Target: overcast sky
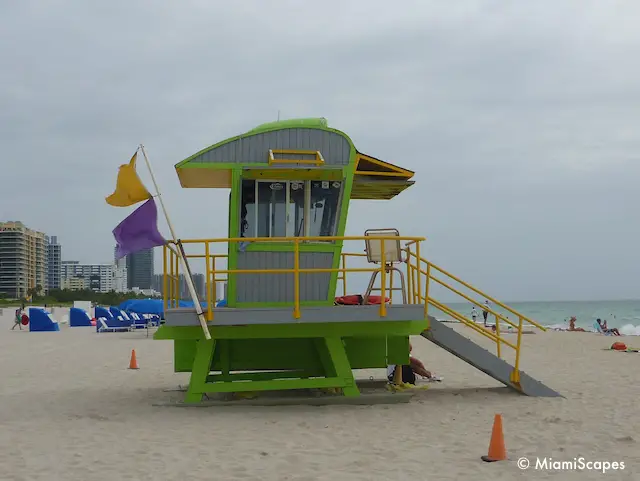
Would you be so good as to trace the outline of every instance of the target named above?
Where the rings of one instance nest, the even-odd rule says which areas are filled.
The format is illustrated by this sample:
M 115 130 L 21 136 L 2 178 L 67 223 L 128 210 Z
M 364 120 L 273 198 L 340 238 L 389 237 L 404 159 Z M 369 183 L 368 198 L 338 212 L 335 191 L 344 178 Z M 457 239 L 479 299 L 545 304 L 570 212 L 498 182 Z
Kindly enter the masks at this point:
M 416 185 L 390 202 L 354 201 L 347 233 L 360 236 L 365 228 L 396 226 L 403 234 L 426 236 L 428 258 L 504 300 L 569 300 L 638 298 L 640 136 L 637 125 L 640 112 L 639 1 L 387 1 L 377 0 L 304 2 L 291 0 L 213 1 L 0 1 L 0 220 L 21 220 L 30 227 L 58 237 L 63 246 L 63 258 L 95 263 L 113 260 L 113 228 L 132 210 L 109 207 L 103 199 L 113 191 L 118 165 L 127 161 L 139 143 L 145 143 L 179 237 L 225 237 L 227 222 L 227 191 L 180 188 L 173 164 L 209 145 L 278 118 L 325 116 L 332 127 L 347 131 L 360 151 L 416 171 Z

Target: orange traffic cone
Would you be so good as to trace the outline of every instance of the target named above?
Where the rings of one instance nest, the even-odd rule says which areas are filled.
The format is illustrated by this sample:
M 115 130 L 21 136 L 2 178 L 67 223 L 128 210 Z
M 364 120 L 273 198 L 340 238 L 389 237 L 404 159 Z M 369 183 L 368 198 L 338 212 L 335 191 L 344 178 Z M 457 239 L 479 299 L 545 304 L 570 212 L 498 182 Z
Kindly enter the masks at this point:
M 492 462 L 506 460 L 507 456 L 506 451 L 503 433 L 502 420 L 501 414 L 496 414 L 494 420 L 491 438 L 487 456 L 482 456 L 481 459 L 486 462 Z
M 139 369 L 137 361 L 135 349 L 132 349 L 130 361 L 129 369 Z

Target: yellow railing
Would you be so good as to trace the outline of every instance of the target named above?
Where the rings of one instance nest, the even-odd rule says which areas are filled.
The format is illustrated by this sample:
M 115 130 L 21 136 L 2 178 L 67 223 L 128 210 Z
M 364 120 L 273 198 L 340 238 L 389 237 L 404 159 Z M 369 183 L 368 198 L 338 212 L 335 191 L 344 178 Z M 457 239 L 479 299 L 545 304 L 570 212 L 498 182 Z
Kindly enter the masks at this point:
M 524 322 L 541 330 L 546 331 L 545 327 L 510 307 L 490 296 L 438 266 L 426 260 L 420 256 L 420 244 L 409 242 L 405 245 L 407 283 L 408 287 L 408 298 L 410 303 L 425 303 L 426 309 L 430 305 L 477 332 L 481 335 L 495 342 L 497 356 L 502 358 L 502 345 L 511 348 L 515 354 L 514 370 L 511 375 L 511 381 L 518 384 L 520 380 L 519 374 L 521 347 Z M 445 304 L 434 299 L 430 294 L 430 288 L 435 283 L 477 307 L 495 317 L 495 331 L 486 328 L 474 322 Z M 518 319 L 517 323 L 512 322 L 509 318 L 472 297 L 474 295 L 480 297 L 501 308 Z M 517 335 L 515 344 L 503 337 L 500 324 L 504 323 L 514 328 Z M 461 288 L 469 289 L 472 295 L 465 294 Z M 455 287 L 451 283 L 456 283 L 462 288 Z
M 425 310 L 432 306 L 457 321 L 474 330 L 482 336 L 491 340 L 496 344 L 496 355 L 501 358 L 503 346 L 512 349 L 515 355 L 514 370 L 511 377 L 512 382 L 519 382 L 519 371 L 523 329 L 525 323 L 546 332 L 545 327 L 519 312 L 481 291 L 473 286 L 425 259 L 420 254 L 420 244 L 410 241 L 405 244 L 404 252 L 406 270 L 407 302 L 411 304 L 425 304 Z M 485 310 L 496 319 L 495 330 L 489 330 L 442 302 L 435 299 L 431 293 L 431 289 L 434 283 L 475 306 L 481 311 Z M 496 312 L 495 308 L 488 307 L 473 297 L 474 295 L 486 300 L 517 318 L 517 322 L 511 321 L 506 315 Z M 357 257 L 366 257 L 365 253 L 341 253 L 341 267 L 346 270 L 348 258 Z M 513 328 L 509 333 L 517 335 L 514 343 L 504 337 L 501 327 L 501 322 Z M 342 284 L 343 295 L 347 295 L 347 282 L 345 274 L 339 277 Z M 465 288 L 473 294 L 468 295 L 463 292 Z
M 503 346 L 512 349 L 515 354 L 515 364 L 510 380 L 518 384 L 523 327 L 525 323 L 545 331 L 543 326 L 422 257 L 420 251 L 423 238 L 390 236 L 349 236 L 343 237 L 229 238 L 185 240 L 180 241 L 183 246 L 199 246 L 199 253 L 184 253 L 187 259 L 205 259 L 206 317 L 210 322 L 214 319 L 215 287 L 217 282 L 226 281 L 230 274 L 293 274 L 293 318 L 300 319 L 300 274 L 326 273 L 337 272 L 343 295 L 347 295 L 347 273 L 365 272 L 372 273 L 377 272 L 379 276 L 379 293 L 382 300 L 392 296 L 393 277 L 385 266 L 385 248 L 380 249 L 381 262 L 360 268 L 347 267 L 347 258 L 367 258 L 367 253 L 342 253 L 338 268 L 300 268 L 300 246 L 319 241 L 366 241 L 370 242 L 405 241 L 404 253 L 406 298 L 408 304 L 423 304 L 426 317 L 430 305 L 463 324 L 496 344 L 496 355 L 501 358 Z M 220 268 L 216 261 L 227 258 L 226 254 L 214 253 L 212 246 L 229 244 L 251 242 L 290 243 L 293 247 L 293 269 L 236 269 Z M 179 269 L 180 246 L 172 242 L 164 246 L 164 307 L 177 307 L 181 292 Z M 495 331 L 485 328 L 432 296 L 431 291 L 434 283 L 477 307 L 481 311 L 486 311 L 495 318 Z M 474 296 L 488 301 L 518 319 L 515 323 L 504 315 L 476 300 Z M 500 324 L 512 327 L 510 333 L 517 334 L 515 342 L 504 337 Z M 381 301 L 378 315 L 386 317 L 387 303 Z M 463 288 L 472 293 L 466 295 Z
M 261 274 L 293 274 L 294 279 L 293 306 L 293 318 L 300 319 L 300 274 L 327 273 L 338 272 L 346 286 L 345 276 L 346 272 L 378 272 L 380 277 L 380 299 L 386 299 L 387 270 L 383 268 L 386 264 L 384 248 L 380 248 L 380 262 L 363 268 L 349 268 L 341 266 L 337 268 L 300 268 L 300 246 L 316 242 L 368 241 L 370 243 L 380 242 L 381 247 L 385 245 L 385 241 L 407 241 L 418 245 L 425 239 L 421 237 L 377 236 L 341 236 L 249 238 L 192 239 L 179 241 L 183 248 L 196 246 L 200 248 L 198 253 L 185 253 L 186 260 L 199 258 L 205 260 L 206 308 L 206 319 L 212 322 L 214 315 L 212 294 L 217 282 L 226 280 L 219 275 L 224 275 Z M 225 254 L 214 254 L 211 246 L 254 242 L 267 243 L 288 243 L 293 245 L 293 269 L 219 269 L 216 264 L 216 259 L 225 258 Z M 177 307 L 180 299 L 180 285 L 178 269 L 181 249 L 175 242 L 171 241 L 164 246 L 164 291 L 163 295 L 165 308 Z M 387 306 L 385 302 L 381 302 L 379 308 L 379 315 L 386 318 Z M 425 302 L 425 314 L 428 306 Z M 427 298 L 426 293 L 420 297 Z

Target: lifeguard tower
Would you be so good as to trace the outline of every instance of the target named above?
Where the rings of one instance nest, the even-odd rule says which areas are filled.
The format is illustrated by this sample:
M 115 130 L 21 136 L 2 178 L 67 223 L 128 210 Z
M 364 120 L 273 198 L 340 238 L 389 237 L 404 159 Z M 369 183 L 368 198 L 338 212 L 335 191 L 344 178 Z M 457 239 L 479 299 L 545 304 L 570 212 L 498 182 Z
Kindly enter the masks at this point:
M 182 187 L 230 189 L 228 237 L 196 240 L 182 240 L 164 247 L 164 287 L 165 321 L 154 338 L 174 340 L 174 371 L 192 373 L 185 402 L 200 403 L 204 394 L 327 388 L 350 399 L 361 395 L 352 370 L 408 364 L 410 335 L 420 334 L 512 388 L 529 395 L 552 396 L 559 395 L 519 370 L 519 363 L 523 323 L 544 328 L 424 259 L 419 251 L 424 238 L 402 236 L 398 230 L 385 228 L 390 219 L 380 219 L 382 229 L 373 229 L 356 238 L 344 236 L 350 200 L 391 199 L 413 184 L 413 172 L 359 152 L 346 134 L 329 126 L 324 118 L 275 121 L 206 148 L 175 165 Z M 482 299 L 489 299 L 519 320 L 515 322 L 491 309 L 496 321 L 495 331 L 487 330 L 430 296 L 429 286 L 435 282 L 480 307 L 478 300 L 450 284 L 454 280 Z M 206 299 L 201 299 L 210 339 L 205 339 L 196 309 L 179 307 L 179 256 L 205 260 Z M 430 305 L 496 343 L 495 355 L 428 315 Z M 345 296 L 350 272 L 371 272 L 371 280 L 358 305 L 335 305 L 339 282 Z M 214 307 L 217 281 L 226 281 L 225 307 Z M 516 359 L 513 366 L 502 358 L 501 348 L 512 347 Z M 508 340 L 500 333 L 501 325 L 518 335 Z M 343 251 L 347 243 L 359 245 L 355 254 Z M 361 257 L 360 267 L 348 267 L 348 259 Z

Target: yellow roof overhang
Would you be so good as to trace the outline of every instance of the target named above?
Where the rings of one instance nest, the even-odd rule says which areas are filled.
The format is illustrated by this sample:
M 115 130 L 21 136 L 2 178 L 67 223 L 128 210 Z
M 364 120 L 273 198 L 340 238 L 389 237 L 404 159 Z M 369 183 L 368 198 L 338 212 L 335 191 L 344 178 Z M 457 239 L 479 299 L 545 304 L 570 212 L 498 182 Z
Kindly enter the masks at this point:
M 414 172 L 408 170 L 365 154 L 358 153 L 356 163 L 356 167 L 351 195 L 351 199 L 372 200 L 387 200 L 391 199 L 415 183 L 416 182 L 408 180 L 414 176 Z
M 408 180 L 414 176 L 414 172 L 370 156 L 365 154 L 358 153 L 356 161 L 355 175 L 360 175 L 380 177 L 382 179 L 403 179 Z
M 387 200 L 391 199 L 415 183 L 412 181 L 395 180 L 387 181 L 381 181 L 377 179 L 368 180 L 355 178 L 354 181 L 350 198 L 353 200 Z
M 356 167 L 351 195 L 351 199 L 391 199 L 415 183 L 409 180 L 413 177 L 414 172 L 364 154 L 357 153 Z M 243 177 L 251 179 L 285 180 L 289 179 L 310 180 L 341 180 L 344 172 L 339 168 L 332 169 L 313 167 L 266 167 L 244 167 L 243 172 Z M 185 188 L 231 188 L 232 166 L 222 168 L 208 164 L 199 165 L 192 164 L 180 168 L 176 168 L 181 186 Z

